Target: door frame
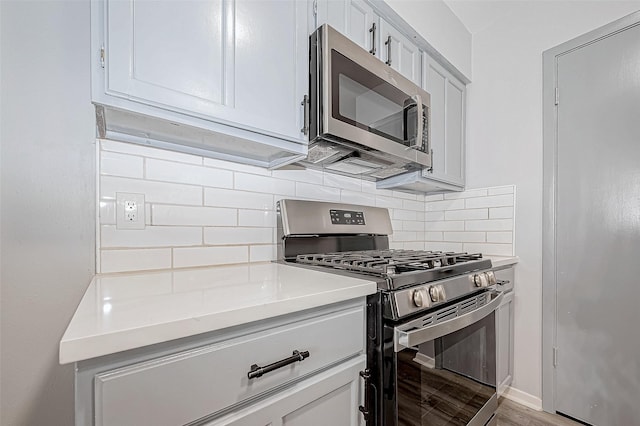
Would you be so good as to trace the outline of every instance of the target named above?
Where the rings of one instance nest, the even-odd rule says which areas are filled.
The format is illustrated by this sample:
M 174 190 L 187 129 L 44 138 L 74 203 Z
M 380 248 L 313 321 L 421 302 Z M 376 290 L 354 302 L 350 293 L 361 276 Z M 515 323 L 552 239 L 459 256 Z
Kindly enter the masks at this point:
M 542 402 L 544 411 L 555 413 L 556 373 L 554 363 L 554 349 L 557 343 L 557 301 L 556 236 L 557 158 L 557 108 L 556 103 L 557 69 L 557 61 L 559 57 L 640 24 L 640 10 L 543 52 L 543 209 L 542 252 Z M 561 93 L 558 100 L 561 101 Z

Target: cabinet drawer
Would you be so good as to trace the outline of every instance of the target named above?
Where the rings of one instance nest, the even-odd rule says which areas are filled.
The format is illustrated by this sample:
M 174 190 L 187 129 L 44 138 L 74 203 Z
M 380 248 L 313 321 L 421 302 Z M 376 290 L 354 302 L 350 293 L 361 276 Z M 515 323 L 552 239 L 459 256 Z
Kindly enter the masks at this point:
M 99 374 L 95 376 L 95 424 L 107 426 L 145 425 L 172 426 L 188 423 L 297 380 L 313 372 L 362 352 L 364 348 L 364 307 L 359 307 L 248 335 Z M 294 350 L 309 351 L 309 357 L 300 362 L 295 362 L 254 379 L 248 379 L 247 374 L 253 364 L 264 366 L 289 357 Z

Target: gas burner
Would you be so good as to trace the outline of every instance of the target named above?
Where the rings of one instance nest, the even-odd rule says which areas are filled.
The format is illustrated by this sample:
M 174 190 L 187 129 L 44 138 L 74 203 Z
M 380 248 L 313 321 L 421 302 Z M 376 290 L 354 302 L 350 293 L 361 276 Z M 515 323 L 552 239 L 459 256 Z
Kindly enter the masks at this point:
M 408 272 L 431 270 L 445 270 L 451 267 L 462 263 L 476 261 L 482 259 L 482 254 L 478 253 L 474 254 L 436 251 L 408 250 L 367 250 L 363 251 L 354 251 L 319 254 L 309 254 L 299 255 L 295 258 L 297 263 L 308 264 L 355 271 L 389 277 Z

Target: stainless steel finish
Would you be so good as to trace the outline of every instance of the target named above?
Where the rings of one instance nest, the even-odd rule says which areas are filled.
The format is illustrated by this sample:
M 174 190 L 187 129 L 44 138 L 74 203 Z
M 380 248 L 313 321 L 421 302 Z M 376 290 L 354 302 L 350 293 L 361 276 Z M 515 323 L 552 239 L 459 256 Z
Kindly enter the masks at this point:
M 487 291 L 473 297 L 465 299 L 456 304 L 428 314 L 424 317 L 403 324 L 394 328 L 394 348 L 397 353 L 405 348 L 413 347 L 459 330 L 480 320 L 495 311 L 502 301 L 503 293 L 495 291 Z M 475 309 L 466 313 L 467 306 L 479 306 Z M 427 320 L 432 325 L 422 326 Z M 439 320 L 441 315 L 443 320 Z
M 370 171 L 353 173 L 365 179 L 376 180 L 431 166 L 430 134 L 428 130 L 430 119 L 430 94 L 392 68 L 384 66 L 380 60 L 329 26 L 323 25 L 311 35 L 311 68 L 310 142 L 310 152 L 318 144 L 337 147 L 336 154 L 316 162 L 302 161 L 303 165 L 312 168 L 325 168 L 343 158 L 351 156 L 377 166 Z M 331 106 L 334 100 L 332 96 L 331 51 L 335 50 L 379 78 L 387 82 L 406 94 L 408 98 L 418 95 L 422 102 L 426 119 L 425 127 L 427 131 L 424 146 L 415 149 L 407 150 L 407 146 L 335 118 L 331 114 Z M 386 174 L 387 169 L 392 174 Z
M 301 131 L 304 135 L 308 135 L 309 133 L 309 97 L 308 95 L 304 95 L 301 105 L 303 106 L 303 126 L 301 130 Z
M 489 281 L 486 272 L 485 272 L 474 275 L 473 278 L 474 282 L 477 287 L 488 287 L 489 285 Z
M 387 209 L 367 206 L 326 202 L 284 199 L 277 202 L 276 208 L 281 216 L 283 236 L 330 234 L 358 234 L 391 235 L 393 231 L 389 214 Z M 363 212 L 365 220 L 365 225 L 335 225 L 331 223 L 329 210 L 350 210 Z
M 412 298 L 413 302 L 416 307 L 420 308 L 424 307 L 425 303 L 424 304 L 425 298 L 425 290 L 424 288 L 420 288 L 415 290 L 414 290 L 412 294 Z
M 385 43 L 385 44 L 387 47 L 387 59 L 385 63 L 386 64 L 389 66 L 391 66 L 392 62 L 391 57 L 391 45 L 392 37 L 389 35 Z
M 445 290 L 443 285 L 439 284 L 437 285 L 431 286 L 429 289 L 429 294 L 432 301 L 437 303 L 438 302 L 442 302 L 446 300 L 446 295 Z
M 466 426 L 498 426 L 497 417 L 495 413 L 498 407 L 498 398 L 496 393 L 487 402 L 476 414 Z
M 376 38 L 376 32 L 377 26 L 376 28 L 376 23 L 374 22 L 369 30 L 369 31 L 372 35 L 371 44 L 372 48 L 368 51 L 373 55 L 377 54 L 376 53 L 376 46 L 375 42 Z
M 493 271 L 487 271 L 486 274 L 488 281 L 489 286 L 497 284 L 497 280 L 495 275 Z
M 417 116 L 419 121 L 423 125 L 419 125 L 417 129 L 416 142 L 408 148 L 421 149 L 424 144 L 423 138 L 424 132 L 424 118 L 423 120 L 424 113 L 424 109 L 421 97 L 419 94 L 411 96 L 416 103 L 417 109 Z

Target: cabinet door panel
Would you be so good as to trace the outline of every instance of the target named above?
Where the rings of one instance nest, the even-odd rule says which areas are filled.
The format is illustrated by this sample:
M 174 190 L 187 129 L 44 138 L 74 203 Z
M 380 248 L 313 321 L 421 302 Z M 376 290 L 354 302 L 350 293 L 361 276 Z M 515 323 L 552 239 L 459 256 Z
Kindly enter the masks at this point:
M 368 51 L 372 48 L 373 35 L 370 31 L 374 22 L 377 24 L 378 17 L 367 3 L 362 0 L 346 0 L 342 1 L 328 0 L 318 0 L 317 7 L 317 26 L 327 23 L 328 24 Z M 379 31 L 376 29 L 376 42 L 379 38 Z
M 462 147 L 463 143 L 464 125 L 464 87 L 449 78 L 447 81 L 446 94 L 447 103 L 446 108 L 446 131 L 445 172 L 448 177 L 453 181 L 463 183 L 463 169 L 464 159 L 462 156 L 463 151 Z
M 398 71 L 404 76 L 418 85 L 421 83 L 421 56 L 418 47 L 396 29 L 385 21 L 384 19 L 380 18 L 379 58 L 384 61 L 391 59 L 391 67 Z M 388 43 L 392 46 L 389 48 Z
M 107 93 L 207 115 L 213 115 L 216 110 L 232 102 L 232 75 L 226 67 L 232 64 L 229 60 L 229 45 L 227 41 L 227 25 L 226 12 L 231 4 L 220 1 L 196 2 L 155 2 L 131 0 L 127 1 L 107 1 L 106 19 Z
M 446 126 L 446 99 L 447 79 L 444 73 L 438 68 L 427 62 L 426 71 L 426 78 L 427 84 L 425 88 L 431 96 L 431 143 L 434 154 L 432 158 L 432 170 L 434 174 L 444 173 L 445 169 L 445 144 L 446 134 L 445 130 Z
M 506 294 L 504 300 L 497 310 L 496 314 L 497 332 L 497 369 L 498 395 L 501 395 L 511 383 L 513 371 L 513 292 Z
M 357 426 L 361 424 L 363 418 L 358 409 L 362 399 L 361 380 L 358 373 L 366 368 L 365 357 L 361 356 L 308 379 L 274 396 L 231 414 L 210 422 L 205 426 L 245 426 L 268 425 L 299 426 Z

